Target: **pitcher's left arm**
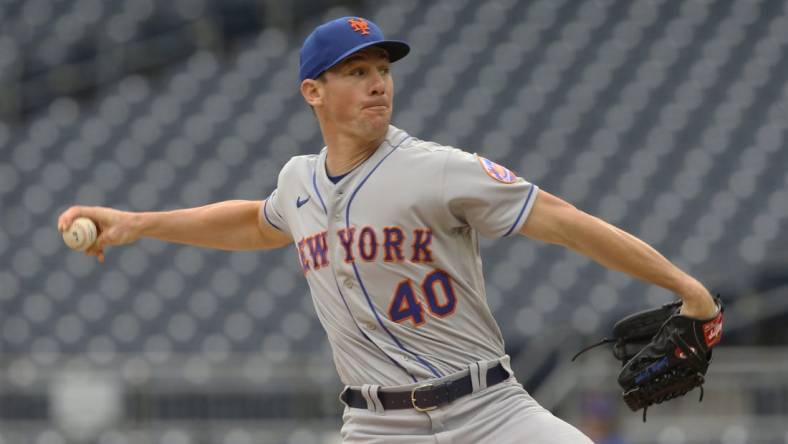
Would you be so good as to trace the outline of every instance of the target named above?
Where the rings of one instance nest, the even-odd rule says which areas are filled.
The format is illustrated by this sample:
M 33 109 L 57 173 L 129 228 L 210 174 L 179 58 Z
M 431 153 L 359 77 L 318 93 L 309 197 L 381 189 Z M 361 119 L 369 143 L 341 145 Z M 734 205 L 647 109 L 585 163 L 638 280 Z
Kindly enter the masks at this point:
M 549 243 L 562 245 L 587 257 L 608 268 L 622 272 L 639 279 L 664 288 L 676 294 L 683 302 L 681 313 L 689 316 L 699 318 L 708 318 L 716 314 L 717 307 L 711 295 L 701 283 L 678 268 L 652 247 L 636 237 L 600 219 L 580 210 L 563 200 L 541 189 L 537 196 L 533 208 L 519 233 L 531 238 Z

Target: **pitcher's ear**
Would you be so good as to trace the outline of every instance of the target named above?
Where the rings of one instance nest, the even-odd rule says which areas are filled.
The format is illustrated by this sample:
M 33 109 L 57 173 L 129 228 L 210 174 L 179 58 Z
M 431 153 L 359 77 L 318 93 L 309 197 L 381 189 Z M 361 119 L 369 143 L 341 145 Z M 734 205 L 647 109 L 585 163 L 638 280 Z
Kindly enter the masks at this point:
M 322 94 L 323 94 L 321 82 L 320 80 L 310 79 L 304 79 L 301 84 L 300 89 L 302 95 L 307 103 L 311 106 L 315 106 L 322 105 Z

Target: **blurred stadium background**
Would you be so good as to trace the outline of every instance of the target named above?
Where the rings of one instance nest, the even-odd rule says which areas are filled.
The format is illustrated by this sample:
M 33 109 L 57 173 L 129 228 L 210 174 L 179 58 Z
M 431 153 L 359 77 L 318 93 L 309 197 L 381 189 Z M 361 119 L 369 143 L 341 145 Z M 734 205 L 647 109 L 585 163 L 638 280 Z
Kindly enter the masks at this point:
M 72 203 L 107 205 L 130 210 L 170 209 L 235 198 L 260 200 L 274 188 L 277 170 L 293 155 L 319 151 L 322 143 L 316 123 L 297 90 L 298 49 L 307 32 L 320 21 L 344 15 L 364 15 L 379 23 L 388 35 L 410 41 L 413 53 L 394 66 L 397 105 L 393 123 L 420 137 L 483 153 L 576 205 L 636 233 L 723 296 L 728 305 L 725 338 L 709 374 L 704 403 L 697 404 L 697 393 L 650 410 L 647 424 L 624 407 L 615 384 L 618 368 L 601 349 L 570 363 L 573 352 L 605 335 L 622 314 L 671 301 L 671 295 L 601 268 L 565 250 L 528 241 L 484 243 L 489 302 L 502 326 L 519 378 L 541 403 L 593 436 L 596 443 L 724 444 L 788 443 L 788 296 L 788 4 L 781 0 L 548 0 L 340 1 L 318 0 L 1 0 L 0 7 L 0 444 L 168 444 L 337 443 L 340 423 L 339 382 L 292 249 L 263 253 L 227 253 L 147 241 L 110 252 L 104 265 L 67 250 L 54 227 L 57 214 Z

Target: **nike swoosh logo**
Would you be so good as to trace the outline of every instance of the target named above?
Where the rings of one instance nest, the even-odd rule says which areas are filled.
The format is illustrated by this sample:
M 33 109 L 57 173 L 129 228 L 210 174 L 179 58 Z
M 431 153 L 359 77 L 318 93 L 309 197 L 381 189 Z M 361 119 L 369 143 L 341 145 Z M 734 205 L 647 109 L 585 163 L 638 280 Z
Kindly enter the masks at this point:
M 304 205 L 310 200 L 310 197 L 308 197 L 303 200 L 302 201 L 300 196 L 297 197 L 297 203 L 296 201 L 297 208 L 301 208 Z

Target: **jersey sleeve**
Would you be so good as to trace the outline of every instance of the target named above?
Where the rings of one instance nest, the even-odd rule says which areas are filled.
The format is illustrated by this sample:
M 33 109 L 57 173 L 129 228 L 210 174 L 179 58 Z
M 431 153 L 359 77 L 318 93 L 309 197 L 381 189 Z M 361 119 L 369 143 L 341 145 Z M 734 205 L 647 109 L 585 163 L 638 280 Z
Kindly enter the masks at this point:
M 267 222 L 269 224 L 280 231 L 290 234 L 289 232 L 284 214 L 279 208 L 279 203 L 277 190 L 274 190 L 264 201 L 261 206 L 260 210 L 263 217 Z
M 537 186 L 516 175 L 508 169 L 479 155 L 453 149 L 448 152 L 444 169 L 443 194 L 449 210 L 457 221 L 473 228 L 485 237 L 496 238 L 507 236 L 520 231 L 532 208 L 538 192 Z
M 263 202 L 260 209 L 261 214 L 266 222 L 275 228 L 287 234 L 293 236 L 288 225 L 287 217 L 287 213 L 283 204 L 283 199 L 279 190 L 282 189 L 283 177 L 286 173 L 288 164 L 286 164 L 280 172 L 277 183 L 277 189 L 274 189 L 268 197 Z

